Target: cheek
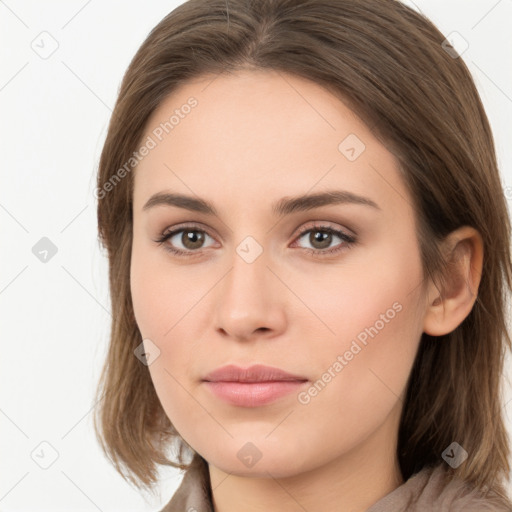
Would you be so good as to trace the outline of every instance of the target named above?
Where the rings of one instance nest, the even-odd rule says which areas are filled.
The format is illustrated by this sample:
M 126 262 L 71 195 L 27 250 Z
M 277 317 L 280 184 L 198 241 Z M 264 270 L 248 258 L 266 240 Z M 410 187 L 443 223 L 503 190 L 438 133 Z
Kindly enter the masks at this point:
M 364 249 L 358 250 L 336 265 L 319 265 L 303 271 L 308 279 L 297 279 L 294 275 L 295 270 L 289 272 L 285 280 L 293 285 L 293 290 L 302 300 L 312 314 L 304 317 L 311 331 L 316 328 L 319 336 L 326 341 L 322 345 L 327 353 L 348 349 L 352 340 L 357 337 L 362 341 L 370 338 L 369 330 L 374 334 L 377 329 L 379 338 L 386 338 L 383 333 L 390 333 L 396 330 L 394 340 L 396 344 L 409 339 L 407 334 L 419 320 L 415 312 L 418 307 L 417 301 L 422 282 L 422 269 L 419 251 L 414 242 L 414 234 L 411 230 L 410 240 L 398 241 L 390 237 L 382 237 L 382 242 L 374 246 L 369 250 Z M 406 319 L 411 319 L 411 314 L 414 321 L 408 327 Z
M 191 407 L 190 386 L 188 370 L 193 367 L 193 359 L 196 352 L 194 348 L 195 344 L 187 333 L 187 314 L 194 314 L 193 306 L 200 300 L 199 291 L 195 291 L 186 277 L 187 272 L 173 272 L 171 276 L 157 251 L 146 250 L 135 242 L 133 247 L 130 274 L 130 284 L 135 318 L 143 339 L 148 339 L 159 348 L 159 355 L 148 367 L 157 395 L 166 414 L 186 441 L 193 425 L 205 420 L 200 416 L 204 409 Z
M 164 250 L 156 250 L 146 247 L 141 243 L 134 242 L 132 253 L 130 283 L 135 319 L 143 339 L 148 339 L 158 347 L 160 355 L 149 368 L 158 391 L 161 384 L 168 388 L 171 373 L 181 382 L 189 369 L 194 367 L 194 358 L 197 358 L 197 340 L 193 338 L 198 331 L 207 327 L 199 319 L 206 317 L 200 313 L 205 293 L 212 284 L 202 276 L 202 283 L 197 271 L 187 267 L 175 268 L 171 269 Z
M 167 323 L 165 320 L 165 309 L 173 305 L 169 303 L 170 297 L 163 293 L 165 289 L 158 278 L 157 274 L 154 270 L 148 271 L 147 265 L 143 264 L 143 260 L 133 255 L 132 258 L 130 283 L 133 307 L 136 321 L 143 338 L 148 338 L 155 340 L 159 337 L 162 330 Z
M 419 300 L 422 287 L 422 269 L 419 251 L 412 240 L 398 242 L 383 238 L 383 242 L 369 251 L 359 251 L 356 256 L 326 270 L 320 267 L 316 273 L 310 273 L 307 281 L 294 288 L 316 315 L 311 317 L 309 328 L 312 332 L 315 324 L 323 340 L 318 353 L 325 367 L 334 362 L 337 356 L 346 354 L 346 358 L 355 369 L 361 366 L 360 370 L 364 376 L 373 365 L 396 370 L 398 365 L 408 371 L 417 346 L 417 340 L 421 333 Z M 415 240 L 413 231 L 410 239 Z
M 176 272 L 170 273 L 165 263 L 164 249 L 155 250 L 139 239 L 133 242 L 130 273 L 130 286 L 135 318 L 140 331 L 144 338 L 149 338 L 155 341 L 160 340 L 171 330 L 179 317 L 185 315 L 184 307 L 188 301 L 186 297 L 188 290 L 194 290 L 187 285 L 182 272 Z
M 315 385 L 307 391 L 314 395 L 305 407 L 310 413 L 323 420 L 325 425 L 320 433 L 326 437 L 344 435 L 348 446 L 376 431 L 386 420 L 394 409 L 403 404 L 403 396 L 413 363 L 421 333 L 415 320 L 416 310 L 410 299 L 406 302 L 406 297 L 399 297 L 390 308 L 367 307 L 366 312 L 367 319 L 362 328 L 354 328 L 355 335 L 340 338 L 338 344 L 329 344 L 329 357 L 324 357 L 323 374 L 319 375 Z M 378 318 L 383 312 L 385 320 Z M 307 401 L 309 397 L 301 397 Z
M 414 360 L 422 330 L 420 305 L 422 272 L 419 254 L 413 245 L 394 246 L 390 244 L 364 265 L 353 268 L 343 276 L 343 286 L 330 283 L 323 313 L 326 321 L 337 335 L 327 337 L 318 354 L 324 374 L 319 375 L 318 398 L 311 399 L 323 402 L 324 410 L 336 415 L 354 428 L 372 428 L 385 417 L 396 404 L 405 388 Z

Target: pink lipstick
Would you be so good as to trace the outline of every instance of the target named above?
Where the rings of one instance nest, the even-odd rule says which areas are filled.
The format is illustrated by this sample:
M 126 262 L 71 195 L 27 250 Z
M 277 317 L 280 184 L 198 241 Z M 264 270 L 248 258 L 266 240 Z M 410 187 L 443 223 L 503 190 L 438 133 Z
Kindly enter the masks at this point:
M 243 368 L 233 365 L 224 366 L 215 370 L 204 377 L 203 381 L 211 392 L 219 398 L 233 405 L 244 407 L 257 407 L 273 402 L 279 398 L 293 392 L 297 392 L 308 381 L 307 377 L 292 374 L 281 369 L 258 364 L 247 368 Z

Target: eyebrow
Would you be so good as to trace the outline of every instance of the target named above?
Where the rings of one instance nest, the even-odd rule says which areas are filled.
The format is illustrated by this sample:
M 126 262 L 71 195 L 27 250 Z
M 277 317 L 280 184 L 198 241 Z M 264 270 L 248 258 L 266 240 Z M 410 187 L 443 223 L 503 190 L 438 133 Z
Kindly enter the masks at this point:
M 380 207 L 372 200 L 366 197 L 360 196 L 348 191 L 336 190 L 313 194 L 309 194 L 293 197 L 285 197 L 272 204 L 271 212 L 275 215 L 288 215 L 295 212 L 306 211 L 327 205 L 346 204 L 354 204 L 368 206 L 380 210 Z M 162 192 L 152 195 L 143 207 L 144 211 L 160 205 L 173 206 L 200 213 L 216 216 L 218 215 L 216 208 L 209 202 L 201 198 L 174 193 Z

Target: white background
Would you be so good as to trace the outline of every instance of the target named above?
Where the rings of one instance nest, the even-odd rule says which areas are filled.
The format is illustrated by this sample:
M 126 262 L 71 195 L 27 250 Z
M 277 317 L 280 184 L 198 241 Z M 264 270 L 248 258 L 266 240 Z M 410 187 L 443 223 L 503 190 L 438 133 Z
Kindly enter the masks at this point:
M 175 469 L 162 471 L 160 499 L 151 500 L 129 486 L 111 467 L 96 443 L 92 429 L 93 392 L 106 351 L 110 318 L 106 258 L 98 247 L 96 225 L 95 175 L 110 115 L 125 68 L 150 30 L 169 12 L 182 2 L 158 0 L 149 4 L 116 0 L 30 1 L 0 0 L 0 28 L 2 53 L 0 70 L 1 148 L 0 224 L 2 229 L 0 291 L 2 314 L 0 405 L 0 511 L 157 511 L 169 500 L 182 477 Z M 425 13 L 446 35 L 457 30 L 470 45 L 463 55 L 475 79 L 494 131 L 506 195 L 512 204 L 511 144 L 512 92 L 512 43 L 509 26 L 512 19 L 512 1 L 417 0 L 408 4 Z M 58 459 L 46 470 L 39 468 L 30 455 L 45 440 L 58 452 Z M 59 43 L 56 52 L 44 60 L 31 47 L 44 30 Z M 48 237 L 59 250 L 49 262 L 43 264 L 32 252 L 32 248 L 42 237 Z M 508 429 L 512 431 L 512 394 L 507 383 L 504 407 L 507 413 Z M 51 456 L 51 449 L 45 446 L 45 457 Z

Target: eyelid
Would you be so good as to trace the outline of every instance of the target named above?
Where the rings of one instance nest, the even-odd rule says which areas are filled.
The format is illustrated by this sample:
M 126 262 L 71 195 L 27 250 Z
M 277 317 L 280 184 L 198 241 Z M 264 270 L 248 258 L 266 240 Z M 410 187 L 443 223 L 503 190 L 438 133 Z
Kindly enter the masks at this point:
M 188 229 L 192 230 L 203 231 L 213 238 L 215 238 L 209 233 L 209 228 L 205 225 L 199 222 L 186 222 L 182 223 L 179 223 L 175 225 L 171 226 L 167 228 L 162 232 L 162 236 L 165 236 L 170 233 Z
M 354 237 L 357 235 L 353 231 L 344 227 L 340 227 L 339 225 L 332 225 L 332 223 L 328 221 L 311 221 L 314 223 L 312 224 L 307 223 L 300 228 L 296 236 L 300 236 L 309 231 L 314 229 L 323 230 L 328 229 L 341 232 L 348 237 Z

